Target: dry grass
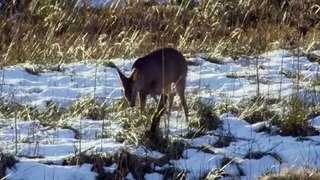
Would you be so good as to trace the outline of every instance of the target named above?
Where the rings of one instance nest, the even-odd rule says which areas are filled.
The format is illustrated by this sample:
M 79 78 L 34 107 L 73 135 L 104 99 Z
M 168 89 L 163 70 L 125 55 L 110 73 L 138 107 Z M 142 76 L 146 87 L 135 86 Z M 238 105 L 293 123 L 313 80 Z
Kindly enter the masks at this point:
M 48 103 L 46 108 L 42 111 L 40 111 L 30 105 L 14 103 L 10 103 L 5 102 L 5 103 L 0 104 L 0 117 L 7 118 L 13 118 L 20 119 L 26 121 L 30 121 L 39 120 L 42 125 L 55 127 L 58 123 L 62 114 L 56 105 L 51 103 Z
M 63 165 L 81 165 L 85 163 L 88 163 L 93 164 L 92 171 L 93 171 L 99 174 L 104 172 L 104 166 L 108 166 L 112 165 L 113 162 L 111 161 L 113 160 L 111 156 L 98 154 L 89 154 L 91 155 L 85 154 L 81 154 L 74 156 L 64 159 L 62 166 Z
M 175 177 L 180 177 L 184 174 L 179 174 L 185 172 L 181 170 L 172 168 L 171 167 L 160 170 L 155 170 L 153 166 L 162 166 L 170 161 L 166 158 L 161 158 L 157 159 L 149 157 L 141 157 L 136 155 L 127 149 L 121 149 L 113 155 L 93 154 L 83 154 L 77 155 L 64 159 L 63 165 L 81 165 L 85 163 L 93 164 L 92 171 L 96 172 L 98 175 L 97 179 L 125 179 L 128 173 L 132 173 L 133 177 L 136 179 L 143 179 L 146 173 L 152 173 L 157 172 L 163 174 L 166 178 L 171 179 L 175 179 Z M 114 162 L 118 165 L 113 173 L 104 171 L 104 167 L 112 165 Z
M 200 129 L 198 130 L 203 132 L 202 133 L 202 134 L 208 131 L 216 130 L 217 129 L 221 127 L 222 123 L 218 116 L 216 112 L 216 106 L 214 103 L 210 102 L 205 102 L 204 100 L 198 99 L 193 102 L 191 102 L 191 110 L 196 112 L 196 117 L 191 120 L 188 125 L 188 126 L 196 128 Z M 195 133 L 198 134 L 200 133 Z
M 302 136 L 306 136 L 319 135 L 319 131 L 312 126 L 308 123 L 307 118 L 309 114 L 308 112 L 311 111 L 311 110 L 308 104 L 297 97 L 293 97 L 286 101 L 282 102 L 282 104 L 288 109 L 285 109 L 284 115 L 281 120 L 281 121 L 275 123 L 279 128 L 279 132 L 281 135 L 288 136 L 295 136 L 293 137 Z
M 320 179 L 320 171 L 315 169 L 307 168 L 303 168 L 299 170 L 290 170 L 288 169 L 283 171 L 279 174 L 268 174 L 264 175 L 259 178 L 261 180 L 302 180 L 300 179 L 309 180 L 316 180 Z
M 73 117 L 80 116 L 83 118 L 95 120 L 100 120 L 105 119 L 107 112 L 107 108 L 105 104 L 101 102 L 100 102 L 92 97 L 88 98 L 86 98 L 75 101 L 69 106 L 68 106 L 64 112 L 64 116 L 67 117 Z
M 318 48 L 320 43 L 315 40 L 320 39 L 319 23 L 320 17 L 319 2 L 314 0 L 300 1 L 284 1 L 262 0 L 238 1 L 229 0 L 223 1 L 203 1 L 189 5 L 185 3 L 157 4 L 155 0 L 147 3 L 137 0 L 130 1 L 126 6 L 121 8 L 115 6 L 95 9 L 87 5 L 75 6 L 77 1 L 49 0 L 20 0 L 12 4 L 3 6 L 0 10 L 0 54 L 2 58 L 1 66 L 28 61 L 34 63 L 54 64 L 84 59 L 95 59 L 117 57 L 138 56 L 160 47 L 175 47 L 184 52 L 193 52 L 208 51 L 217 54 L 253 54 L 274 48 L 281 47 L 290 49 L 300 46 L 308 50 Z
M 246 121 L 251 124 L 253 124 L 259 122 L 268 121 L 272 122 L 280 118 L 276 111 L 272 110 L 272 105 L 274 105 L 280 101 L 276 99 L 270 99 L 266 97 L 261 96 L 257 97 L 256 96 L 243 103 L 243 110 L 241 113 L 240 118 Z

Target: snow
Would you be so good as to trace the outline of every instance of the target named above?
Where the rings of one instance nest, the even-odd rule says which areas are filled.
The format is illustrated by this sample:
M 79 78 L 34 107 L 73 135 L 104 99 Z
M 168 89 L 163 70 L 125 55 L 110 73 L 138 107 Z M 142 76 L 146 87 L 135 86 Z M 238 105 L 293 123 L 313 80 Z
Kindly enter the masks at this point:
M 104 170 L 107 172 L 112 173 L 117 169 L 118 165 L 115 163 L 112 164 L 112 165 L 108 167 L 104 167 Z
M 8 180 L 19 179 L 27 180 L 42 179 L 52 180 L 59 179 L 79 179 L 94 180 L 97 174 L 91 171 L 92 165 L 88 164 L 83 164 L 83 165 L 79 167 L 73 166 L 63 166 L 47 165 L 38 163 L 28 162 L 25 162 L 21 163 L 17 163 L 15 169 L 7 169 L 7 172 L 6 172 Z
M 223 155 L 219 155 L 206 153 L 199 151 L 196 149 L 186 149 L 183 153 L 183 158 L 178 160 L 172 160 L 171 162 L 175 167 L 179 167 L 188 170 L 187 179 L 198 179 L 204 175 L 209 171 L 212 169 L 218 169 L 221 167 L 220 163 L 223 157 Z
M 163 179 L 163 175 L 162 175 L 158 173 L 149 173 L 151 174 L 147 174 L 143 177 L 146 179 L 155 180 L 162 180 Z
M 244 173 L 241 179 L 254 179 L 265 172 L 279 172 L 283 169 L 289 168 L 297 168 L 305 166 L 319 168 L 320 137 L 312 136 L 301 139 L 289 136 L 284 137 L 276 134 L 259 133 L 255 131 L 266 124 L 266 122 L 251 124 L 230 113 L 226 113 L 219 116 L 223 123 L 221 129 L 199 137 L 183 140 L 193 146 L 184 150 L 182 157 L 162 166 L 158 166 L 154 169 L 161 170 L 171 167 L 187 170 L 187 179 L 196 179 L 215 169 L 223 169 L 231 178 L 240 176 L 240 171 Z M 65 120 L 66 125 L 54 129 L 42 126 L 38 120 L 28 121 L 17 119 L 18 156 L 19 162 L 15 167 L 6 171 L 7 179 L 95 179 L 97 174 L 91 170 L 93 165 L 85 164 L 78 166 L 62 166 L 63 159 L 79 153 L 80 145 L 76 130 L 81 134 L 81 150 L 91 153 L 103 153 L 112 155 L 124 148 L 128 149 L 135 155 L 141 157 L 162 158 L 164 154 L 141 147 L 137 147 L 126 142 L 122 143 L 117 142 L 112 136 L 122 130 L 122 126 L 112 117 L 102 120 L 84 119 L 80 117 L 72 117 Z M 198 97 L 215 102 L 227 102 L 237 104 L 255 95 L 257 89 L 255 60 L 259 61 L 260 94 L 273 98 L 290 96 L 297 85 L 295 78 L 291 79 L 278 72 L 300 72 L 305 79 L 299 85 L 301 96 L 317 102 L 319 98 L 316 92 L 320 88 L 308 86 L 310 81 L 318 80 L 319 64 L 310 62 L 306 57 L 297 57 L 290 52 L 282 49 L 261 54 L 258 59 L 241 57 L 235 60 L 229 57 L 223 58 L 224 64 L 213 64 L 199 57 L 188 59 L 196 62 L 197 66 L 189 66 L 186 92 L 188 97 L 194 98 Z M 114 69 L 105 67 L 99 63 L 87 61 L 62 65 L 62 71 L 56 71 L 45 69 L 37 75 L 30 74 L 25 69 L 25 65 L 21 65 L 6 67 L 0 70 L 0 84 L 1 100 L 10 103 L 17 103 L 30 105 L 40 110 L 46 109 L 48 103 L 55 103 L 63 110 L 75 101 L 91 97 L 104 101 L 108 106 L 123 96 L 117 73 Z M 15 153 L 15 140 L 14 119 L 2 118 L 0 122 L 0 150 L 9 153 Z M 173 136 L 188 132 L 181 110 L 174 110 L 171 115 L 170 128 L 166 132 Z M 128 60 L 112 60 L 125 74 L 129 74 L 134 59 Z M 219 139 L 218 134 L 234 139 L 227 147 L 217 148 L 213 146 Z M 244 157 L 251 152 L 264 153 L 264 156 L 259 159 L 249 159 Z M 316 128 L 320 130 L 320 117 L 316 117 L 307 121 Z M 163 175 L 156 173 L 145 174 L 145 179 L 162 179 Z M 105 171 L 112 173 L 117 169 L 118 165 L 114 163 L 110 166 L 104 166 Z M 226 165 L 221 163 L 225 157 L 231 158 L 232 162 Z M 202 146 L 208 147 L 214 154 L 199 150 Z M 128 173 L 126 178 L 133 179 L 132 173 Z M 107 132 L 107 138 L 102 138 L 103 132 Z M 229 75 L 237 76 L 239 78 L 233 78 Z M 276 159 L 275 155 L 282 160 Z
M 241 178 L 244 179 L 257 179 L 261 174 L 270 173 L 272 172 L 275 173 L 279 171 L 279 162 L 276 160 L 271 156 L 267 155 L 258 160 L 254 159 L 246 160 L 243 161 L 240 166 L 244 171 L 245 174 L 248 174 L 248 176 Z
M 209 135 L 205 135 L 200 137 L 190 139 L 189 141 L 188 139 L 188 143 L 194 146 L 199 146 L 204 145 L 206 146 L 213 145 L 216 141 L 217 143 L 218 137 Z
M 317 117 L 316 117 L 312 119 L 311 119 L 307 122 L 311 123 L 309 124 L 317 128 L 318 129 L 320 129 L 320 116 L 319 116 Z
M 134 154 L 141 157 L 149 157 L 153 158 L 158 159 L 164 156 L 165 155 L 161 153 L 156 151 L 151 151 L 147 149 L 140 147 L 139 147 L 134 150 Z
M 46 72 L 39 75 L 32 75 L 28 73 L 20 66 L 7 67 L 0 71 L 2 78 L 2 87 L 1 85 L 2 94 L 6 101 L 30 104 L 39 108 L 45 108 L 48 102 L 56 103 L 62 108 L 66 107 L 72 102 L 81 98 L 94 96 L 102 100 L 108 97 L 107 102 L 111 103 L 116 99 L 122 97 L 122 92 L 118 78 L 117 72 L 113 69 L 104 67 L 103 65 L 99 65 L 87 63 L 76 63 L 72 64 L 68 64 L 63 67 L 64 71 L 60 72 L 47 70 Z M 187 91 L 189 93 L 197 92 L 202 97 L 207 97 L 221 99 L 221 95 L 227 96 L 236 103 L 244 98 L 256 93 L 255 74 L 256 71 L 254 63 L 247 66 L 240 65 L 242 63 L 237 61 L 224 64 L 214 64 L 205 61 L 201 61 L 202 66 L 190 66 L 188 74 Z M 316 69 L 320 68 L 316 63 L 311 63 L 304 57 L 299 57 L 299 63 L 297 57 L 289 56 L 280 57 L 281 53 L 275 52 L 265 53 L 264 58 L 258 62 L 267 69 L 261 69 L 259 73 L 261 81 L 267 81 L 264 83 L 260 83 L 260 93 L 274 97 L 278 97 L 281 89 L 282 96 L 290 94 L 295 81 L 278 74 L 282 66 L 282 71 L 291 72 L 300 71 L 308 80 L 313 80 L 319 77 Z M 226 77 L 230 73 L 240 77 L 236 79 Z M 130 68 L 124 67 L 125 73 L 129 74 Z M 125 64 L 132 64 L 133 60 L 126 60 Z M 302 86 L 307 83 L 302 82 Z M 124 64 L 120 62 L 119 66 Z

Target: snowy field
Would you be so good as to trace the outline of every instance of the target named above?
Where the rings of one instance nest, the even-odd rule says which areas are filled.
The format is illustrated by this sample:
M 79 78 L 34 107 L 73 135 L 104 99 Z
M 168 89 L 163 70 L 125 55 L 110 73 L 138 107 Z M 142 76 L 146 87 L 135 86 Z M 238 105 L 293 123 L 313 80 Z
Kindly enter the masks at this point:
M 255 131 L 267 122 L 256 123 L 252 125 L 230 113 L 226 113 L 219 116 L 223 123 L 222 128 L 206 135 L 192 139 L 184 139 L 194 147 L 208 146 L 214 153 L 210 153 L 193 148 L 185 149 L 181 159 L 173 160 L 162 166 L 153 167 L 157 170 L 173 167 L 177 167 L 187 171 L 187 179 L 198 179 L 213 169 L 221 169 L 229 175 L 224 179 L 255 179 L 260 175 L 271 172 L 276 173 L 280 172 L 284 169 L 297 169 L 301 167 L 320 168 L 320 136 L 310 136 L 303 139 L 289 136 L 274 135 Z M 3 68 L 0 72 L 1 85 L 0 89 L 2 101 L 31 105 L 40 110 L 45 109 L 48 103 L 53 103 L 64 109 L 74 101 L 93 96 L 98 99 L 111 104 L 123 96 L 117 73 L 114 69 L 103 66 L 101 62 L 88 61 L 79 63 L 63 64 L 59 71 L 50 68 L 44 69 L 37 75 L 26 71 L 25 66 L 35 66 L 25 64 Z M 98 174 L 92 171 L 92 164 L 85 164 L 77 166 L 62 166 L 63 159 L 79 152 L 79 139 L 75 138 L 75 132 L 69 129 L 52 129 L 42 126 L 39 121 L 24 121 L 17 119 L 18 149 L 18 163 L 12 168 L 6 171 L 7 179 L 95 179 Z M 199 54 L 196 58 L 187 58 L 195 64 L 189 66 L 187 81 L 187 96 L 207 99 L 214 102 L 228 102 L 236 105 L 244 100 L 256 95 L 257 89 L 256 77 L 257 69 L 256 58 L 240 57 L 239 59 L 223 58 L 220 64 L 208 62 Z M 303 78 L 299 85 L 301 97 L 317 100 L 319 98 L 315 92 L 320 88 L 311 86 L 310 82 L 318 80 L 319 65 L 310 61 L 305 57 L 298 57 L 285 50 L 278 50 L 261 54 L 258 58 L 260 93 L 271 98 L 276 98 L 289 96 L 297 86 L 295 78 L 288 78 L 283 74 L 299 72 Z M 75 117 L 69 121 L 70 126 L 80 131 L 82 137 L 81 148 L 91 153 L 100 153 L 113 154 L 124 148 L 128 149 L 138 156 L 149 156 L 155 158 L 160 158 L 164 155 L 159 152 L 147 150 L 142 147 L 137 147 L 126 142 L 122 143 L 116 141 L 111 135 L 122 129 L 116 119 L 94 120 Z M 0 150 L 6 153 L 15 153 L 15 140 L 14 119 L 0 119 Z M 172 112 L 172 119 L 178 119 L 180 126 L 172 126 L 171 132 L 186 132 L 186 127 L 181 110 Z M 222 135 L 235 137 L 236 141 L 232 142 L 227 147 L 217 148 L 211 146 L 218 141 L 218 135 Z M 118 60 L 113 60 L 128 76 L 134 60 Z M 111 134 L 108 138 L 101 139 L 101 123 L 107 124 L 106 130 Z M 250 159 L 246 157 L 249 152 L 263 152 L 263 157 L 256 159 Z M 164 177 L 159 173 L 145 174 L 145 179 L 161 179 Z M 319 129 L 320 125 L 320 117 L 309 120 L 310 124 Z M 110 166 L 103 167 L 107 171 L 113 171 L 118 165 L 114 163 Z M 222 166 L 222 161 L 228 156 L 233 162 Z M 130 172 L 126 178 L 132 179 L 134 178 Z M 180 103 L 177 97 L 176 106 Z M 320 50 L 312 53 L 320 54 Z M 280 157 L 280 161 L 274 154 Z

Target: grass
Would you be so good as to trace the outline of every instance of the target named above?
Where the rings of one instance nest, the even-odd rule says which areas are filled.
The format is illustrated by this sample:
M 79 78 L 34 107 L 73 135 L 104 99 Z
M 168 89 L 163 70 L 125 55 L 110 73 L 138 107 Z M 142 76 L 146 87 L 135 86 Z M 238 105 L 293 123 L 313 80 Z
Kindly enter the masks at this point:
M 285 136 L 305 136 L 318 135 L 319 131 L 309 124 L 308 120 L 318 116 L 319 114 L 319 109 L 316 104 L 304 100 L 297 96 L 295 92 L 291 97 L 280 99 L 270 99 L 262 96 L 250 98 L 248 102 L 243 103 L 241 114 L 239 119 L 243 119 L 251 124 L 259 122 L 267 122 L 256 131 L 259 132 L 276 133 Z M 271 127 L 276 126 L 277 128 Z
M 201 179 L 206 180 L 217 180 L 222 178 L 226 176 L 226 174 L 223 170 L 219 169 L 215 169 L 211 170 L 208 174 L 204 175 L 205 176 L 199 179 L 203 180 Z
M 244 103 L 246 105 L 243 105 L 243 111 L 241 112 L 240 119 L 242 119 L 246 121 L 251 124 L 258 123 L 256 122 L 270 121 L 274 121 L 274 120 L 279 118 L 277 112 L 276 113 L 273 109 L 272 111 L 272 105 L 278 103 L 278 100 L 275 100 L 260 96 L 259 97 L 255 97 L 251 98 L 248 102 Z
M 284 107 L 288 107 L 285 110 L 282 120 L 275 122 L 276 124 L 279 128 L 279 133 L 282 135 L 288 136 L 288 135 L 296 137 L 297 136 L 304 136 L 319 135 L 319 131 L 314 128 L 314 127 L 309 125 L 307 121 L 308 120 L 307 118 L 309 114 L 309 109 L 312 108 L 308 106 L 308 104 L 297 97 L 292 97 L 287 101 L 283 102 Z
M 226 136 L 220 135 L 219 134 L 218 139 L 213 145 L 213 147 L 218 148 L 228 147 L 229 146 L 231 142 L 235 142 L 236 140 L 235 138 L 231 136 Z
M 303 179 L 310 180 L 315 180 L 320 179 L 320 171 L 316 169 L 308 168 L 302 168 L 298 170 L 293 170 L 289 169 L 283 170 L 281 173 L 277 174 L 266 174 L 258 178 L 261 180 L 299 180 Z
M 221 161 L 221 163 L 220 168 L 216 168 L 211 170 L 200 178 L 201 179 L 207 180 L 216 179 L 226 178 L 227 179 L 237 179 L 240 177 L 238 176 L 243 176 L 244 174 L 240 168 L 239 169 L 239 165 L 234 161 L 236 160 L 229 157 L 225 156 Z M 233 165 L 238 169 L 238 173 L 232 174 L 228 174 L 228 171 L 226 171 L 226 167 L 229 165 Z
M 88 163 L 93 164 L 92 170 L 97 173 L 99 174 L 103 172 L 104 172 L 104 166 L 108 166 L 112 165 L 113 161 L 112 162 L 112 157 L 108 155 L 96 154 L 83 154 L 83 153 L 64 159 L 62 165 L 81 165 L 85 163 Z
M 60 125 L 65 123 L 66 120 L 71 117 L 78 117 L 95 120 L 101 120 L 105 118 L 107 111 L 107 107 L 102 103 L 98 101 L 91 98 L 86 98 L 75 101 L 71 104 L 65 109 L 61 109 L 54 104 L 55 103 L 48 102 L 46 108 L 43 110 L 39 110 L 35 108 L 30 105 L 15 103 L 5 102 L 0 105 L 0 115 L 5 118 L 15 118 L 20 119 L 25 121 L 34 120 L 39 120 L 42 125 L 47 126 L 56 127 Z
M 80 116 L 83 118 L 95 120 L 100 120 L 104 119 L 107 113 L 107 108 L 104 103 L 98 101 L 91 97 L 92 98 L 87 98 L 81 99 L 78 101 L 73 102 L 65 111 L 64 114 L 67 116 L 75 117 L 76 116 Z
M 79 6 L 76 0 L 67 1 L 57 0 L 32 0 L 30 1 L 14 1 L 1 7 L 0 12 L 0 55 L 3 59 L 1 66 L 26 62 L 38 64 L 58 64 L 87 59 L 103 59 L 115 57 L 131 57 L 140 56 L 158 48 L 166 46 L 175 47 L 184 53 L 209 52 L 215 55 L 230 55 L 235 56 L 243 54 L 251 55 L 278 47 L 290 49 L 300 46 L 306 51 L 318 48 L 320 44 L 316 41 L 320 36 L 318 23 L 319 21 L 319 3 L 309 0 L 305 2 L 299 1 L 275 1 L 261 0 L 239 1 L 228 0 L 223 2 L 217 1 L 202 1 L 198 3 L 191 1 L 184 1 L 166 4 L 157 4 L 155 0 L 148 3 L 138 0 L 132 2 L 121 8 L 114 6 L 96 9 L 87 4 Z
M 196 117 L 191 120 L 191 122 L 189 122 L 189 126 L 192 127 L 197 128 L 201 131 L 205 132 L 215 130 L 221 127 L 222 123 L 215 111 L 216 111 L 215 106 L 215 104 L 211 102 L 203 102 L 203 100 L 199 99 L 198 99 L 191 103 L 192 105 L 192 111 L 193 109 L 196 113 Z
M 226 56 L 239 57 L 243 55 L 254 55 L 273 49 L 282 48 L 290 50 L 300 47 L 305 53 L 320 47 L 319 2 L 311 0 L 301 1 L 280 1 L 260 0 L 238 1 L 231 0 L 219 1 L 212 1 L 206 0 L 196 3 L 189 1 L 158 5 L 154 0 L 147 3 L 137 0 L 122 8 L 114 6 L 97 9 L 93 8 L 88 5 L 76 6 L 76 0 L 32 0 L 28 1 L 5 1 L 12 4 L 0 6 L 0 55 L 2 59 L 0 67 L 27 62 L 35 64 L 57 65 L 57 71 L 61 70 L 59 65 L 73 61 L 101 59 L 135 57 L 144 55 L 155 49 L 166 46 L 175 48 L 184 53 L 210 52 L 210 56 L 204 58 L 209 61 L 216 63 L 223 63 L 217 57 L 221 55 Z M 167 159 L 180 159 L 182 153 L 189 145 L 182 141 L 171 139 L 164 139 L 161 135 L 155 139 L 146 139 L 145 134 L 141 133 L 141 127 L 148 126 L 150 119 L 149 115 L 140 116 L 135 108 L 132 114 L 123 109 L 120 100 L 115 106 L 105 107 L 103 103 L 90 99 L 80 101 L 75 102 L 62 113 L 54 104 L 49 104 L 45 112 L 39 112 L 30 106 L 18 104 L 1 104 L 0 109 L 1 114 L 5 117 L 14 117 L 25 120 L 32 120 L 39 119 L 41 123 L 55 127 L 70 117 L 79 115 L 83 118 L 100 120 L 105 118 L 108 113 L 122 122 L 125 132 L 118 136 L 119 141 L 129 140 L 134 145 L 144 145 L 152 149 L 157 149 L 166 155 Z M 304 104 L 295 100 L 287 102 L 284 118 L 277 118 L 273 123 L 278 126 L 280 134 L 285 135 L 300 136 L 313 134 L 314 129 L 310 129 L 306 121 L 307 112 Z M 135 156 L 131 153 L 125 150 L 116 154 L 112 160 L 119 164 L 115 174 L 101 174 L 100 178 L 125 178 L 128 172 L 133 172 L 133 176 L 138 179 L 143 177 L 144 172 L 150 172 L 150 161 Z M 214 130 L 220 127 L 221 123 L 215 112 L 235 112 L 239 114 L 238 108 L 231 105 L 212 106 L 198 104 L 195 109 L 197 109 L 197 118 L 193 119 L 191 126 L 198 128 L 205 132 Z M 269 109 L 270 104 L 256 99 L 245 110 L 241 117 L 251 123 L 269 120 L 276 116 Z M 80 157 L 68 159 L 68 164 L 94 163 L 94 171 L 100 173 L 105 165 L 110 165 L 109 157 L 94 155 L 87 156 L 80 154 Z M 164 169 L 165 178 L 174 179 L 184 178 L 187 172 L 173 168 Z M 230 142 L 235 141 L 234 137 L 220 136 L 214 147 L 222 147 L 229 146 Z M 311 177 L 320 173 L 311 169 L 305 173 L 298 173 L 298 177 Z M 36 75 L 41 74 L 41 69 L 30 67 L 24 67 L 27 72 Z M 224 176 L 223 172 L 214 169 L 208 179 Z M 288 77 L 296 78 L 298 74 L 286 72 L 279 72 Z M 291 172 L 283 175 L 295 179 L 297 172 Z M 312 55 L 307 55 L 315 62 L 319 62 L 319 57 Z M 186 136 L 195 137 L 203 132 L 186 134 Z M 7 163 L 1 163 L 1 176 Z M 240 78 L 235 74 L 227 74 L 231 78 Z M 81 138 L 79 131 L 75 131 L 77 137 Z M 258 157 L 262 154 L 252 152 Z M 13 14 L 14 10 L 20 14 Z
M 81 165 L 85 163 L 89 163 L 93 165 L 92 170 L 98 174 L 97 179 L 122 179 L 127 177 L 128 173 L 132 173 L 133 177 L 137 179 L 143 179 L 146 173 L 152 173 L 156 172 L 165 175 L 163 176 L 170 179 L 174 178 L 183 177 L 185 172 L 181 170 L 170 167 L 158 170 L 152 167 L 157 166 L 162 166 L 170 161 L 166 158 L 161 158 L 157 159 L 149 157 L 141 157 L 136 155 L 127 149 L 121 149 L 113 155 L 95 154 L 89 154 L 83 153 L 73 156 L 64 159 L 63 165 Z M 104 171 L 104 167 L 112 166 L 113 162 L 117 164 L 115 171 L 113 173 Z
M 0 116 L 1 116 L 5 118 L 15 118 L 20 119 L 26 121 L 35 120 L 39 120 L 42 125 L 46 126 L 50 126 L 55 127 L 58 123 L 61 116 L 61 112 L 59 111 L 58 107 L 51 103 L 47 103 L 47 108 L 42 111 L 40 111 L 30 105 L 15 103 L 8 103 L 6 102 L 0 105 Z
M 280 156 L 276 153 L 272 152 L 268 152 L 254 151 L 248 151 L 247 154 L 244 155 L 244 159 L 259 159 L 263 158 L 263 157 L 268 155 L 274 158 L 280 163 L 282 162 L 282 160 Z

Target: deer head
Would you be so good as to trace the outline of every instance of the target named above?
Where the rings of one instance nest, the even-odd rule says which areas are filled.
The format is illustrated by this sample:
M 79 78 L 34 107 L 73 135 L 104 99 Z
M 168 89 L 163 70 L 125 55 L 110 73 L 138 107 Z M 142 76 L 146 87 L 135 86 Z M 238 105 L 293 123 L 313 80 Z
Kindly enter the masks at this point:
M 117 71 L 118 73 L 121 81 L 125 96 L 125 98 L 127 102 L 130 107 L 134 107 L 135 105 L 137 95 L 138 91 L 138 86 L 136 86 L 140 83 L 137 83 L 138 75 L 138 69 L 134 68 L 133 70 L 132 68 L 132 72 L 130 76 L 131 77 L 126 77 L 118 68 Z

